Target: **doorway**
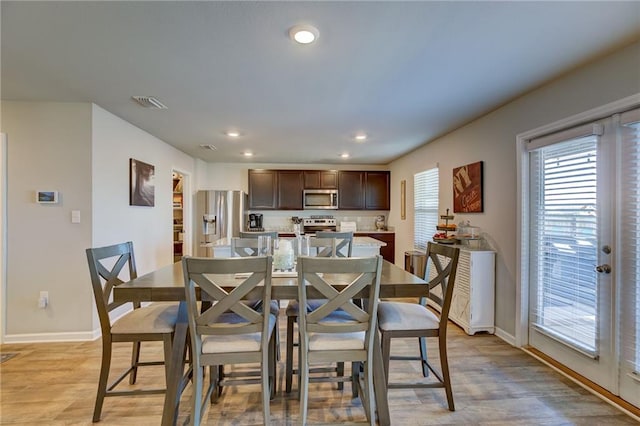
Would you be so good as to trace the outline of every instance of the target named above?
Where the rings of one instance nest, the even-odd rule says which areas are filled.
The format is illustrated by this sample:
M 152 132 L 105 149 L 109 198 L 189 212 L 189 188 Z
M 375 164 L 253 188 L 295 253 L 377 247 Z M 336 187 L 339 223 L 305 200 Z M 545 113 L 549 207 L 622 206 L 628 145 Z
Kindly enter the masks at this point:
M 172 173 L 172 203 L 173 219 L 172 223 L 173 247 L 173 261 L 176 262 L 180 261 L 185 254 L 185 217 L 184 212 L 185 208 L 184 185 L 184 176 L 180 172 L 173 170 Z
M 7 137 L 5 133 L 0 133 L 0 343 L 4 342 L 6 327 L 6 321 L 5 317 L 6 307 L 6 256 L 7 252 L 6 249 L 7 245 L 6 236 L 6 223 L 7 217 L 6 213 L 7 163 Z
M 520 300 L 516 344 L 534 348 L 590 381 L 636 406 L 640 406 L 640 188 L 640 110 L 636 108 L 639 100 L 637 96 L 596 110 L 588 121 L 583 115 L 556 125 L 554 129 L 541 129 L 519 136 L 521 193 L 520 260 Z

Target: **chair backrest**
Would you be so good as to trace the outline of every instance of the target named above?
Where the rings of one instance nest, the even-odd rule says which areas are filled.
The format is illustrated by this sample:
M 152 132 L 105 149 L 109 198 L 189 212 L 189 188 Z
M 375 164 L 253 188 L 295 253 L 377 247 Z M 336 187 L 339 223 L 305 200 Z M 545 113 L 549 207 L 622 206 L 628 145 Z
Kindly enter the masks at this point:
M 307 306 L 307 293 L 311 288 L 320 293 L 324 298 L 321 305 L 312 311 L 303 310 L 299 318 L 299 326 L 304 332 L 335 333 L 348 333 L 365 331 L 365 348 L 372 344 L 377 321 L 377 308 L 382 266 L 382 257 L 378 255 L 374 257 L 358 258 L 340 258 L 302 257 L 298 259 L 298 287 L 300 306 Z M 345 318 L 337 322 L 328 320 L 327 316 L 339 309 L 345 314 Z M 353 302 L 353 297 L 363 297 L 363 291 L 368 300 L 364 308 L 357 305 Z
M 336 238 L 336 248 L 334 251 L 336 257 L 352 257 L 353 236 L 353 232 L 343 232 L 323 231 L 319 231 L 315 233 L 317 238 Z M 317 256 L 322 256 L 319 252 Z M 330 257 L 328 256 L 324 255 L 326 257 Z M 343 252 L 346 251 L 346 254 Z
M 251 238 L 235 237 L 231 239 L 231 257 L 237 257 L 258 256 L 258 238 Z
M 435 270 L 426 273 L 433 277 L 430 281 L 427 276 L 425 279 L 429 281 L 429 293 L 427 297 L 440 306 L 441 310 L 441 318 L 448 318 L 448 314 L 450 309 L 452 298 L 460 250 L 456 247 L 429 242 L 427 248 L 427 266 L 426 271 L 429 271 L 432 266 Z M 441 327 L 446 327 L 447 321 L 440 321 Z M 439 285 L 440 287 L 439 291 L 434 291 Z
M 110 333 L 111 323 L 108 313 L 127 302 L 122 302 L 116 303 L 111 301 L 113 288 L 128 280 L 136 278 L 137 273 L 132 241 L 98 248 L 90 248 L 86 250 L 92 286 L 97 309 L 103 336 Z M 140 303 L 134 303 L 134 308 L 138 308 Z
M 266 344 L 270 311 L 241 302 L 260 285 L 264 306 L 270 306 L 271 292 L 272 256 L 267 256 L 232 258 L 195 258 L 186 256 L 182 260 L 188 315 L 189 327 L 193 337 L 194 350 L 201 351 L 201 335 L 229 335 L 262 332 L 263 348 Z M 216 302 L 200 311 L 197 304 L 196 284 L 199 288 L 201 300 Z M 234 318 L 232 324 L 223 320 L 231 316 Z M 235 274 L 243 274 L 243 279 L 237 278 Z M 231 287 L 231 291 L 224 290 Z
M 258 236 L 270 236 L 272 240 L 273 241 L 278 238 L 278 232 L 276 231 L 264 231 L 260 232 L 240 232 L 239 235 L 240 238 L 258 238 Z

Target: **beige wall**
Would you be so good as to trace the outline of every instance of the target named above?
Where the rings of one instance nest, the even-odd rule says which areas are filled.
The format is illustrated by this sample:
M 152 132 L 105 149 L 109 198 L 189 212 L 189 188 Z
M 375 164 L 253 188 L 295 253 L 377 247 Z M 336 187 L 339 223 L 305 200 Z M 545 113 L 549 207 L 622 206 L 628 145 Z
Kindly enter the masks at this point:
M 640 43 L 636 43 L 612 55 L 564 76 L 450 133 L 391 163 L 390 167 L 392 180 L 392 205 L 389 223 L 396 228 L 396 264 L 402 262 L 404 251 L 413 248 L 413 189 L 412 182 L 414 174 L 437 164 L 439 168 L 440 182 L 439 206 L 441 211 L 452 207 L 452 168 L 478 161 L 484 161 L 484 212 L 475 214 L 456 214 L 455 222 L 469 219 L 472 224 L 481 227 L 497 254 L 496 277 L 496 325 L 505 337 L 510 338 L 515 335 L 516 220 L 516 190 L 518 177 L 516 171 L 516 135 L 526 131 L 640 92 Z M 407 220 L 401 221 L 399 215 L 399 194 L 400 182 L 403 178 L 407 180 Z
M 5 342 L 83 339 L 91 338 L 98 330 L 85 253 L 86 249 L 133 239 L 139 273 L 144 273 L 172 262 L 172 192 L 171 171 L 175 168 L 192 175 L 195 171 L 196 160 L 97 106 L 87 103 L 2 102 L 2 131 L 8 134 L 8 246 L 6 324 Z M 129 157 L 155 165 L 156 205 L 148 208 L 129 206 Z M 42 205 L 34 203 L 34 190 L 59 190 L 61 201 L 54 205 Z M 40 290 L 49 290 L 50 304 L 45 310 L 36 307 Z M 81 224 L 71 224 L 71 210 L 81 210 Z
M 92 322 L 93 304 L 84 249 L 91 244 L 91 105 L 86 103 L 52 103 L 2 102 L 2 131 L 8 135 L 7 255 L 7 277 L 6 334 L 17 339 L 38 340 L 48 334 L 55 334 L 61 338 L 86 338 Z M 36 190 L 59 190 L 59 204 L 36 204 L 34 196 Z M 49 291 L 50 304 L 47 309 L 38 309 L 38 297 L 41 290 Z M 81 224 L 71 224 L 71 210 L 81 210 Z

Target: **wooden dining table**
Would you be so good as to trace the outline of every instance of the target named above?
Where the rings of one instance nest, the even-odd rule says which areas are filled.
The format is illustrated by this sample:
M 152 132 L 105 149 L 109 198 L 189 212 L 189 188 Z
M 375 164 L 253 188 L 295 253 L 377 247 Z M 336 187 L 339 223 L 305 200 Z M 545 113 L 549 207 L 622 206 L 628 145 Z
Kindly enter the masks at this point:
M 174 338 L 162 419 L 162 425 L 176 425 L 180 397 L 186 383 L 184 375 L 185 367 L 185 352 L 188 328 L 182 262 L 177 262 L 141 276 L 115 287 L 113 292 L 114 302 L 160 302 L 179 301 L 180 305 Z M 383 261 L 380 283 L 380 298 L 403 298 L 423 296 L 428 293 L 428 283 L 418 277 L 387 261 Z M 378 424 L 383 425 L 391 425 L 387 397 L 386 380 L 382 360 L 381 349 L 377 334 L 374 352 L 374 385 Z M 272 277 L 272 298 L 279 300 L 291 300 L 298 299 L 297 276 L 277 276 Z M 242 281 L 230 276 L 227 291 L 233 290 L 234 284 Z M 249 293 L 248 297 L 260 298 L 259 288 L 255 294 Z M 323 298 L 321 294 L 315 294 L 310 291 L 309 297 Z M 349 276 L 342 280 L 346 286 L 349 281 Z M 340 279 L 335 289 L 340 290 Z M 368 297 L 362 293 L 361 297 Z

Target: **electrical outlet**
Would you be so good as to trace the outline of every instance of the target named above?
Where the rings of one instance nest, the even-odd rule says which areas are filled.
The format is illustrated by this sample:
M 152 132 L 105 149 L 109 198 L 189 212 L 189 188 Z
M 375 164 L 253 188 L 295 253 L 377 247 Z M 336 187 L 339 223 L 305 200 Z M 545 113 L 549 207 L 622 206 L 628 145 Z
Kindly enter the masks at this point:
M 47 307 L 49 303 L 49 298 L 48 291 L 40 291 L 38 302 L 38 307 L 42 309 L 48 308 Z

